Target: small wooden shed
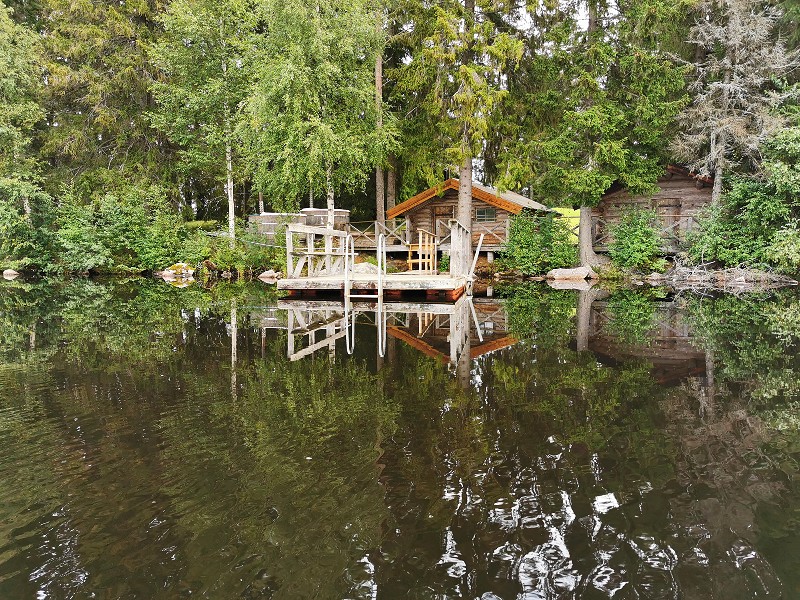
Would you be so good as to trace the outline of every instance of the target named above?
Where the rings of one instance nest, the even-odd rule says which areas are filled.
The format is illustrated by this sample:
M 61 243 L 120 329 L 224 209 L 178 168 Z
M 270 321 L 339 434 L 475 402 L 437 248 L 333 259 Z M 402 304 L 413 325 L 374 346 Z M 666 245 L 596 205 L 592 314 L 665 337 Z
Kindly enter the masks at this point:
M 474 246 L 484 233 L 483 251 L 498 251 L 507 240 L 511 215 L 520 214 L 524 208 L 544 212 L 551 212 L 547 207 L 513 192 L 500 192 L 495 189 L 472 181 L 472 237 Z M 429 232 L 438 240 L 440 248 L 447 248 L 448 221 L 455 218 L 458 199 L 459 180 L 451 178 L 418 194 L 387 211 L 387 218 L 392 219 L 406 217 L 406 231 L 413 236 L 419 231 Z
M 669 165 L 664 174 L 657 182 L 659 191 L 654 194 L 646 196 L 633 196 L 623 187 L 616 184 L 605 193 L 600 202 L 592 211 L 592 238 L 595 252 L 607 252 L 613 239 L 611 229 L 620 219 L 626 211 L 636 207 L 654 210 L 659 220 L 662 239 L 662 251 L 666 254 L 674 254 L 678 252 L 688 233 L 697 228 L 697 214 L 712 201 L 713 178 L 694 174 L 679 166 Z

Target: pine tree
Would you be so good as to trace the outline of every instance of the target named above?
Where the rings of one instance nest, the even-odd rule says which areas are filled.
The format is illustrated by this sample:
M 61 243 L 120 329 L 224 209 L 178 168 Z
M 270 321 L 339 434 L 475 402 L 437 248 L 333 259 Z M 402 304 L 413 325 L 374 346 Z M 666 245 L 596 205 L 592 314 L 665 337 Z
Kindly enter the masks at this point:
M 514 80 L 511 95 L 519 95 L 518 106 L 532 105 L 534 120 L 524 119 L 510 150 L 526 157 L 527 163 L 512 155 L 501 160 L 499 177 L 502 186 L 513 187 L 529 183 L 533 196 L 551 204 L 570 203 L 580 208 L 580 263 L 589 267 L 601 261 L 593 252 L 591 234 L 591 209 L 614 182 L 619 181 L 636 194 L 651 191 L 663 169 L 664 151 L 674 117 L 684 102 L 682 74 L 660 50 L 658 36 L 653 35 L 652 28 L 662 23 L 661 18 L 650 23 L 642 16 L 658 12 L 669 14 L 677 9 L 660 0 L 610 6 L 597 0 L 590 0 L 586 7 L 589 20 L 585 30 L 578 26 L 578 13 L 551 16 L 546 23 L 552 29 L 542 35 L 542 43 L 531 50 L 536 53 L 525 65 L 527 78 Z
M 37 37 L 35 33 L 24 26 L 16 24 L 11 18 L 11 11 L 0 5 L 0 176 L 10 176 L 28 178 L 32 177 L 36 171 L 36 159 L 31 150 L 35 126 L 43 119 L 44 114 L 38 100 L 41 86 L 42 71 Z
M 404 139 L 406 150 L 403 157 L 408 180 L 424 181 L 429 184 L 439 181 L 445 169 L 458 169 L 460 184 L 456 217 L 466 228 L 471 229 L 471 193 L 473 160 L 480 155 L 488 137 L 493 112 L 507 92 L 501 83 L 504 71 L 516 63 L 522 54 L 522 43 L 510 33 L 513 9 L 482 0 L 450 1 L 435 4 L 411 3 L 405 14 L 411 29 L 408 60 L 393 72 L 397 82 L 394 92 L 396 101 L 410 118 L 404 119 Z

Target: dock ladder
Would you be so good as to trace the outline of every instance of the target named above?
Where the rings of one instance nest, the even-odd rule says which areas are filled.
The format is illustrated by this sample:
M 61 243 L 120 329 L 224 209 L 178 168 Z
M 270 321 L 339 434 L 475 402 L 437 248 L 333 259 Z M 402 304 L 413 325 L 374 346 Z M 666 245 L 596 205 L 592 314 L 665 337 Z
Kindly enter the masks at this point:
M 344 287 L 343 292 L 344 298 L 345 328 L 347 332 L 347 354 L 353 354 L 355 341 L 355 330 L 356 318 L 352 300 L 377 300 L 376 321 L 378 336 L 378 345 L 380 357 L 384 356 L 386 345 L 386 316 L 383 305 L 387 260 L 386 249 L 386 236 L 382 232 L 377 239 L 376 255 L 377 261 L 377 285 L 374 294 L 353 293 L 355 254 L 355 248 L 353 236 L 348 234 L 345 241 L 344 274 Z

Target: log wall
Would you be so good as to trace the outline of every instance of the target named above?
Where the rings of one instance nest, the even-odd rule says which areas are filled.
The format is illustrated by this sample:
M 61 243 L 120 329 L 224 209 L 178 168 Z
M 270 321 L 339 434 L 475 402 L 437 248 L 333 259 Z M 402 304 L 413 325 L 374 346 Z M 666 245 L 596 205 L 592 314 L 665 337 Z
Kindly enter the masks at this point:
M 496 207 L 473 197 L 472 202 L 472 242 L 474 247 L 477 243 L 481 233 L 485 233 L 483 250 L 496 250 L 507 241 L 508 224 L 511 214 L 507 211 Z M 457 208 L 458 198 L 458 191 L 447 189 L 442 197 L 435 197 L 407 213 L 410 224 L 410 230 L 413 234 L 413 240 L 416 241 L 416 232 L 422 228 L 443 238 L 448 231 L 435 230 L 436 225 L 434 219 L 446 222 L 454 217 Z M 496 218 L 495 222 L 480 223 L 476 222 L 475 211 L 480 208 L 490 208 L 496 210 Z
M 658 216 L 662 238 L 662 251 L 666 254 L 675 254 L 681 249 L 688 233 L 697 228 L 697 214 L 711 202 L 712 184 L 699 181 L 686 174 L 668 173 L 658 181 L 659 192 L 649 196 L 631 196 L 625 189 L 606 194 L 598 205 L 592 212 L 592 230 L 594 249 L 598 252 L 608 251 L 610 243 L 614 240 L 610 229 L 618 222 L 626 211 L 636 207 L 654 210 Z

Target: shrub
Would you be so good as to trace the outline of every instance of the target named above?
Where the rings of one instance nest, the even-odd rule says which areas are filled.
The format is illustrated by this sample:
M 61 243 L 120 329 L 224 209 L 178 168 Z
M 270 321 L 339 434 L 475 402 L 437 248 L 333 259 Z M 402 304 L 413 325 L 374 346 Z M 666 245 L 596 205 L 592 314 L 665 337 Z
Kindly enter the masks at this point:
M 0 178 L 0 266 L 7 268 L 23 269 L 28 267 L 41 268 L 47 267 L 51 259 L 52 236 L 50 226 L 53 216 L 52 200 L 33 183 L 13 178 Z M 26 205 L 31 214 L 25 214 Z
M 443 253 L 441 257 L 439 258 L 438 263 L 438 272 L 449 272 L 451 256 L 447 253 Z
M 728 266 L 745 265 L 757 266 L 771 261 L 770 248 L 776 233 L 787 221 L 790 216 L 789 208 L 784 199 L 774 193 L 769 184 L 746 179 L 737 179 L 719 203 L 711 205 L 699 218 L 699 230 L 688 238 L 688 256 L 694 262 L 717 262 Z
M 800 268 L 800 230 L 797 222 L 793 222 L 776 232 L 771 243 L 766 249 L 766 256 L 769 262 L 775 265 L 782 271 L 788 273 L 796 273 Z
M 613 263 L 617 266 L 624 269 L 664 270 L 666 263 L 661 257 L 661 240 L 657 226 L 657 217 L 653 211 L 634 208 L 624 212 L 619 222 L 610 228 L 613 240 L 609 248 L 609 253 Z
M 520 215 L 511 218 L 509 237 L 504 247 L 501 265 L 505 268 L 516 269 L 527 275 L 543 274 L 552 269 L 570 267 L 577 261 L 577 250 L 572 241 L 571 231 L 568 224 L 556 215 L 536 216 L 524 212 Z

